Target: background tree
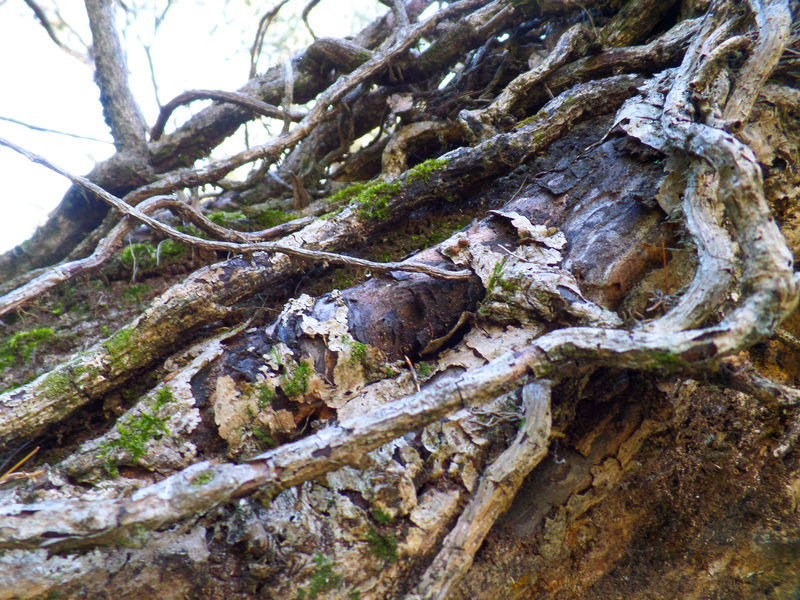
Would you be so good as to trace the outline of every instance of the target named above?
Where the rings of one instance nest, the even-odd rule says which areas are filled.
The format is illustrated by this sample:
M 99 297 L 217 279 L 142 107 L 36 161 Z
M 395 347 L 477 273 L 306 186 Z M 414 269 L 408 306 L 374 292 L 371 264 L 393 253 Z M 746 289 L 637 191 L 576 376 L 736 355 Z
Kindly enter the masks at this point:
M 1 257 L 4 377 L 11 388 L 0 396 L 0 436 L 6 457 L 0 513 L 0 589 L 6 598 L 61 594 L 67 597 L 409 597 L 795 597 L 800 583 L 796 567 L 798 471 L 795 373 L 797 284 L 792 259 L 797 246 L 799 17 L 788 2 L 535 2 L 462 0 L 424 12 L 427 2 L 398 2 L 352 39 L 317 38 L 296 56 L 251 77 L 237 92 L 194 90 L 165 103 L 149 132 L 130 90 L 112 2 L 87 1 L 97 85 L 117 152 L 82 178 L 4 139 L 0 143 L 69 178 L 74 187 L 31 241 Z M 214 160 L 209 153 L 246 123 L 277 118 L 281 134 Z M 215 101 L 174 130 L 166 126 L 175 108 L 202 98 Z M 253 66 L 264 28 L 283 7 L 281 2 L 258 22 Z

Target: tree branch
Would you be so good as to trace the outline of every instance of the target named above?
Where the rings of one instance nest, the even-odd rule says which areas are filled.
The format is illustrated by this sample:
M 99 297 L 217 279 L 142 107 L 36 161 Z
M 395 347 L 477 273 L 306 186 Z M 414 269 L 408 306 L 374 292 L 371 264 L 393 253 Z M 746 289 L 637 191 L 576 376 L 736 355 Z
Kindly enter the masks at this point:
M 128 85 L 127 65 L 116 27 L 115 12 L 115 3 L 111 0 L 86 0 L 86 6 L 93 38 L 93 45 L 96 68 L 95 80 L 100 90 L 100 99 L 103 106 L 105 120 L 111 129 L 117 151 L 123 153 L 128 153 L 144 166 L 150 161 L 145 136 L 146 127 L 145 121 Z

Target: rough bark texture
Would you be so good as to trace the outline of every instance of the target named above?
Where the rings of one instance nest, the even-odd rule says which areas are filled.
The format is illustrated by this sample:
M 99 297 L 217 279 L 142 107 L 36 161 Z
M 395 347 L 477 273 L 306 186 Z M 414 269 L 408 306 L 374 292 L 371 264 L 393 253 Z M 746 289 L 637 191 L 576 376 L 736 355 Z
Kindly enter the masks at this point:
M 465 0 L 418 24 L 422 3 L 392 3 L 392 12 L 353 40 L 318 40 L 293 60 L 251 80 L 235 95 L 201 91 L 235 104 L 215 104 L 148 147 L 151 170 L 136 170 L 124 150 L 87 178 L 110 194 L 77 177 L 61 211 L 81 192 L 120 208 L 127 219 L 103 240 L 92 259 L 59 266 L 0 298 L 9 311 L 0 366 L 10 389 L 0 396 L 0 598 L 552 598 L 796 598 L 800 590 L 798 560 L 800 476 L 797 460 L 800 330 L 793 259 L 800 251 L 800 132 L 794 57 L 800 50 L 800 17 L 788 3 L 662 2 L 511 3 Z M 258 110 L 285 116 L 286 133 L 270 143 L 196 170 L 190 166 Z M 0 263 L 1 280 L 64 257 L 37 238 L 28 242 L 42 260 Z M 156 195 L 204 184 L 215 186 L 214 208 L 178 204 Z M 51 225 L 75 242 L 106 217 L 100 209 L 77 229 L 56 215 Z M 135 221 L 150 225 L 136 246 L 111 256 Z M 246 182 L 224 180 L 233 167 L 255 163 Z M 316 103 L 305 114 L 291 114 L 287 101 Z M 74 280 L 87 269 L 99 270 L 104 281 Z M 34 446 L 38 461 L 9 469 Z M 175 227 L 185 218 L 212 239 Z M 361 149 L 352 142 L 370 131 L 378 138 Z

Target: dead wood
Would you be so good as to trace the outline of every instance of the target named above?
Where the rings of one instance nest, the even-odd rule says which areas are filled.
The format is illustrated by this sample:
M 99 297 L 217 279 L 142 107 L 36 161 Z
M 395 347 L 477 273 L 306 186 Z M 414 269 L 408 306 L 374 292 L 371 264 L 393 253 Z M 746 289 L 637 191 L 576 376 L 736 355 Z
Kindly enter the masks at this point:
M 77 271 L 99 266 L 135 222 L 204 253 L 245 253 L 193 270 L 123 328 L 0 398 L 0 438 L 9 447 L 39 440 L 50 463 L 6 482 L 0 493 L 0 588 L 16 598 L 33 590 L 139 596 L 153 592 L 218 596 L 410 598 L 649 597 L 653 580 L 674 596 L 687 591 L 674 581 L 689 581 L 698 594 L 744 597 L 752 591 L 737 572 L 762 570 L 746 581 L 796 580 L 775 540 L 796 536 L 797 469 L 788 462 L 800 429 L 792 369 L 796 350 L 799 281 L 792 266 L 800 241 L 796 207 L 799 176 L 793 81 L 781 70 L 800 39 L 789 3 L 776 0 L 743 8 L 727 2 L 633 3 L 616 12 L 598 3 L 519 5 L 462 0 L 418 24 L 419 3 L 391 3 L 392 14 L 352 41 L 317 40 L 300 56 L 253 79 L 240 93 L 274 105 L 285 131 L 275 140 L 197 169 L 188 166 L 207 151 L 197 140 L 219 140 L 253 115 L 247 108 L 215 104 L 149 148 L 155 176 L 112 161 L 101 167 L 131 187 L 116 195 L 68 173 L 73 182 L 114 206 L 125 218 L 88 259 L 57 267 L 0 300 L 17 310 Z M 203 202 L 293 208 L 294 225 L 240 232 L 208 218 L 197 194 L 190 205 L 152 196 L 207 184 L 216 188 Z M 395 238 L 462 210 L 476 219 L 389 260 Z M 361 282 L 319 283 L 335 262 L 359 268 Z M 78 409 L 114 422 L 79 436 L 74 415 Z M 215 239 L 177 230 L 175 217 L 151 215 L 158 202 Z M 293 126 L 289 105 L 313 99 L 317 103 Z M 145 564 L 157 564 L 158 583 L 136 583 Z M 223 179 L 244 163 L 254 167 L 244 183 Z M 379 179 L 331 194 L 337 183 L 378 175 Z M 375 143 L 355 149 L 353 139 L 371 131 Z M 56 431 L 68 449 L 60 454 L 47 436 Z M 121 403 L 124 386 L 136 386 L 136 398 Z

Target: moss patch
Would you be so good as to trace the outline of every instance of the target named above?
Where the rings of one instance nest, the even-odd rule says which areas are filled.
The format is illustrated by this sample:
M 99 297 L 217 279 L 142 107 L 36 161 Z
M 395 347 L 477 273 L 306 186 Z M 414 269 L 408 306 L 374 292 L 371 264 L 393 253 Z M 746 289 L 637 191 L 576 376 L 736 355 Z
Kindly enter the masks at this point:
M 145 448 L 148 442 L 155 439 L 160 439 L 161 435 L 169 432 L 166 426 L 168 419 L 159 417 L 158 413 L 162 407 L 173 400 L 171 390 L 167 387 L 163 387 L 156 395 L 150 411 L 143 410 L 139 416 L 131 416 L 123 421 L 117 423 L 116 427 L 120 437 L 101 445 L 101 456 L 106 456 L 114 450 L 121 450 L 128 454 L 135 463 L 145 454 Z M 108 471 L 112 476 L 116 477 L 118 473 L 118 467 L 113 457 L 108 457 L 106 466 Z
M 316 565 L 307 588 L 299 590 L 297 598 L 313 600 L 323 593 L 328 592 L 336 588 L 341 582 L 341 576 L 335 572 L 333 566 L 328 558 L 318 554 L 313 560 Z
M 13 334 L 7 341 L 5 341 L 0 349 L 0 368 L 30 361 L 34 352 L 40 345 L 45 344 L 53 339 L 56 336 L 51 328 L 41 328 L 28 331 L 24 331 Z

